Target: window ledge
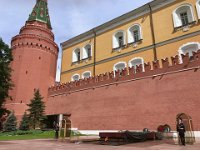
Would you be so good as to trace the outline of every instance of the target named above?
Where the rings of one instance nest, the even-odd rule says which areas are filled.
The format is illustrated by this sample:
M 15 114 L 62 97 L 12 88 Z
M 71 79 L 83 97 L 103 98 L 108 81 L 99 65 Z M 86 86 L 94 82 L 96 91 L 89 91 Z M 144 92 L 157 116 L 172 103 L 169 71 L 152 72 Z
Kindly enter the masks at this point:
M 71 66 L 72 65 L 76 65 L 81 63 L 85 61 L 91 60 L 92 58 L 92 56 L 85 58 L 78 61 L 72 62 Z
M 91 60 L 92 58 L 92 56 L 85 58 L 82 59 L 82 61 Z
M 128 46 L 141 43 L 143 40 L 144 39 L 140 39 L 137 41 L 133 41 L 135 42 L 128 43 Z
M 72 61 L 72 65 L 80 64 L 81 62 L 81 60 L 73 62 Z
M 123 45 L 119 47 L 115 48 L 112 49 L 112 52 L 114 52 L 118 50 L 124 49 L 126 46 L 126 44 Z
M 192 26 L 196 24 L 196 21 L 191 21 L 193 22 L 190 22 L 186 25 L 184 25 L 177 27 L 174 28 L 174 31 L 178 31 L 183 29 L 186 28 L 190 28 L 188 27 Z

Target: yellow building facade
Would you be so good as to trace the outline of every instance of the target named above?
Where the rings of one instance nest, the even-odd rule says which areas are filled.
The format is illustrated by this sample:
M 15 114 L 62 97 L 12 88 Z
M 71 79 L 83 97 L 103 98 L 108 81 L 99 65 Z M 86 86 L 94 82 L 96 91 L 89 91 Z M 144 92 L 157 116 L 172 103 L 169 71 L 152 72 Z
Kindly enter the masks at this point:
M 192 59 L 192 52 L 200 49 L 200 0 L 157 0 L 149 3 L 130 12 L 92 29 L 78 36 L 61 43 L 63 52 L 62 57 L 61 83 L 77 80 L 104 73 L 122 69 L 126 67 L 135 67 L 138 65 L 162 59 L 168 57 L 189 53 L 189 55 Z M 180 62 L 181 64 L 181 57 Z

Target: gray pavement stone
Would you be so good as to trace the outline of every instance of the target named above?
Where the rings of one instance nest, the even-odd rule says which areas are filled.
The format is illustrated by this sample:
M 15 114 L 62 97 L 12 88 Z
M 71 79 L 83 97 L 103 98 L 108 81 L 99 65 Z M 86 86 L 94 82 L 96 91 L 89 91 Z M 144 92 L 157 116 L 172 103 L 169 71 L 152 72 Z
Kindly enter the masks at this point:
M 52 140 L 21 140 L 17 141 L 0 141 L 0 150 L 200 150 L 200 143 L 199 141 L 193 145 L 190 145 L 182 146 L 174 144 L 174 142 L 169 140 L 155 141 L 151 141 L 140 143 L 136 143 L 125 145 L 120 146 L 100 145 L 93 143 L 79 143 L 79 144 L 64 142 Z

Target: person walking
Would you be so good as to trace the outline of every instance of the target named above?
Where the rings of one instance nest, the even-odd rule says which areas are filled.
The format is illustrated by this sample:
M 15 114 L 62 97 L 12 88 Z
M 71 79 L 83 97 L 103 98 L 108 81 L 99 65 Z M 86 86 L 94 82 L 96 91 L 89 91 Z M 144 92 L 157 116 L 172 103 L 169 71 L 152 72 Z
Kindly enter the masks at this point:
M 180 141 L 181 139 L 181 144 L 185 146 L 185 127 L 181 118 L 179 118 L 178 121 L 177 128 L 177 132 L 179 133 Z

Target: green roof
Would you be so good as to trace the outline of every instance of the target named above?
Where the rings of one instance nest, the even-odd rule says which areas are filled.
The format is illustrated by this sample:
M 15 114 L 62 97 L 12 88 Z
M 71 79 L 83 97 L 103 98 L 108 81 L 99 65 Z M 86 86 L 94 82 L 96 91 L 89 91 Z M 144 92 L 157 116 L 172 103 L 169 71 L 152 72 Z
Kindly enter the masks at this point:
M 29 16 L 28 21 L 37 21 L 41 22 L 46 23 L 50 30 L 51 29 L 52 29 L 49 15 L 48 8 L 47 0 L 37 0 L 36 4 L 33 9 L 32 13 Z

